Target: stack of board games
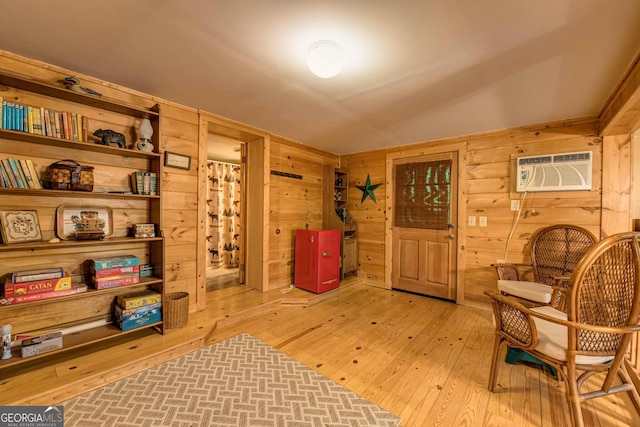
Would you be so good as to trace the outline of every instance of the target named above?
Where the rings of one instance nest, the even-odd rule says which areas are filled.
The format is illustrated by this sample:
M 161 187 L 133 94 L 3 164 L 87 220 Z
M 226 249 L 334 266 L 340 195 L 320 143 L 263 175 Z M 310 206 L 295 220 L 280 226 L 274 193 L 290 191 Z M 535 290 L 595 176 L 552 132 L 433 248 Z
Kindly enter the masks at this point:
M 162 295 L 156 291 L 143 291 L 126 295 L 121 295 L 116 298 L 116 303 L 114 315 L 115 321 L 120 328 L 125 331 L 161 321 L 162 317 L 161 309 L 162 305 Z
M 5 282 L 3 288 L 3 296 L 0 300 L 0 305 L 9 305 L 41 300 L 63 296 L 71 295 L 87 291 L 87 285 L 79 283 L 77 284 L 72 284 L 70 275 L 64 273 L 64 269 L 60 267 L 47 268 L 19 271 L 13 273 Z
M 140 283 L 140 270 L 138 257 L 131 255 L 116 257 L 97 258 L 91 260 L 91 280 L 92 284 L 95 289 L 105 289 L 135 284 Z

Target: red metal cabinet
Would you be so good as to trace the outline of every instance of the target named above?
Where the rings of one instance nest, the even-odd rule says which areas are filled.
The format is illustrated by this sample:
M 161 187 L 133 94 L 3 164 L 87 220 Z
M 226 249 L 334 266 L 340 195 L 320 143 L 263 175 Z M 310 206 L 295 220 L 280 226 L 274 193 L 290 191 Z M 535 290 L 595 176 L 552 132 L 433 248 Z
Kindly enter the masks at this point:
M 340 230 L 334 229 L 332 230 L 296 230 L 295 247 L 294 286 L 319 294 L 338 287 L 340 275 Z

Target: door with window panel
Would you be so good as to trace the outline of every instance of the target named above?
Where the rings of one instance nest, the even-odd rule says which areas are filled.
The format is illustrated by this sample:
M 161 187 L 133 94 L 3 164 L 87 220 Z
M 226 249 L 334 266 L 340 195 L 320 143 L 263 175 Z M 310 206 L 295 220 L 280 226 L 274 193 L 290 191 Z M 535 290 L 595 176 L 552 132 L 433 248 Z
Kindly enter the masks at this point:
M 392 284 L 393 288 L 446 299 L 454 300 L 456 296 L 456 253 L 457 229 L 452 219 L 457 211 L 457 152 L 439 154 L 394 160 L 393 174 L 394 184 L 393 200 L 392 253 Z

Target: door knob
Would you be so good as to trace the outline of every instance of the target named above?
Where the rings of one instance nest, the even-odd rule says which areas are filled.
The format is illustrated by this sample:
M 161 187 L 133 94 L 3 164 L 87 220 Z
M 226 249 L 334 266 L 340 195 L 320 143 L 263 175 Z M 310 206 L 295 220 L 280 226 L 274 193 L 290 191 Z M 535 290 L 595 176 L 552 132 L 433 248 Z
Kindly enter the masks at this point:
M 448 233 L 447 238 L 453 240 L 455 237 L 455 235 L 453 234 L 449 234 Z

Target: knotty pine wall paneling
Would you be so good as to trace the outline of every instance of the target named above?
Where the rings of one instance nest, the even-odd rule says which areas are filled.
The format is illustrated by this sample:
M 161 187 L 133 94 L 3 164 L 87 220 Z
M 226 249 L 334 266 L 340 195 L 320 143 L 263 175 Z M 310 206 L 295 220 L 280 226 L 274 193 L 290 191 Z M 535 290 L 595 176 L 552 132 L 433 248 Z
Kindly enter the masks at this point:
M 270 207 L 269 218 L 269 271 L 268 290 L 280 288 L 292 284 L 294 279 L 295 245 L 295 229 L 321 230 L 323 226 L 323 165 L 329 163 L 338 166 L 338 157 L 284 138 L 271 136 L 270 170 L 300 175 L 302 179 L 270 174 L 269 203 Z
M 388 190 L 385 181 L 385 167 L 386 161 L 385 150 L 373 151 L 341 157 L 342 168 L 347 170 L 349 175 L 348 192 L 348 211 L 357 227 L 358 258 L 357 262 L 358 268 L 357 276 L 364 276 L 372 285 L 384 287 L 385 281 L 385 242 L 383 238 L 385 231 L 385 203 Z M 356 187 L 356 185 L 362 186 L 366 184 L 367 176 L 370 176 L 371 185 L 382 184 L 374 190 L 376 203 L 369 197 L 362 201 L 363 192 Z
M 515 170 L 515 158 L 523 156 L 579 151 L 593 151 L 593 187 L 591 191 L 529 193 L 525 198 L 521 217 L 510 242 L 507 257 L 507 262 L 529 262 L 525 247 L 532 233 L 538 228 L 557 223 L 568 222 L 583 226 L 600 235 L 600 222 L 602 166 L 602 140 L 597 134 L 597 122 L 595 118 L 544 124 L 415 144 L 364 153 L 342 156 L 341 163 L 350 172 L 350 193 L 349 208 L 357 222 L 360 242 L 359 259 L 359 274 L 365 273 L 370 280 L 387 287 L 391 285 L 384 280 L 385 207 L 379 203 L 374 204 L 369 200 L 360 204 L 361 192 L 355 188 L 356 183 L 364 182 L 368 173 L 373 183 L 384 182 L 385 155 L 404 151 L 413 152 L 422 148 L 437 146 L 443 152 L 466 142 L 466 188 L 462 189 L 464 200 L 458 200 L 459 207 L 466 206 L 466 216 L 487 216 L 487 227 L 469 227 L 466 220 L 460 223 L 458 232 L 462 239 L 457 244 L 466 251 L 464 265 L 458 265 L 464 272 L 463 288 L 464 302 L 485 304 L 484 290 L 495 289 L 496 276 L 491 264 L 505 257 L 505 246 L 516 215 L 510 210 L 511 200 L 523 198 L 512 188 L 512 175 Z M 381 186 L 375 191 L 382 201 L 388 189 Z M 535 215 L 524 216 L 524 212 L 535 208 Z
M 162 111 L 162 131 L 161 148 L 163 152 L 173 152 L 192 157 L 189 170 L 164 166 L 162 180 L 163 190 L 163 227 L 165 238 L 165 280 L 167 292 L 187 291 L 190 296 L 190 311 L 196 311 L 199 305 L 198 296 L 199 278 L 197 272 L 198 256 L 197 252 L 198 230 L 197 214 L 198 200 L 199 136 L 199 119 L 197 110 L 187 109 L 164 104 Z

